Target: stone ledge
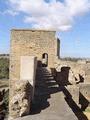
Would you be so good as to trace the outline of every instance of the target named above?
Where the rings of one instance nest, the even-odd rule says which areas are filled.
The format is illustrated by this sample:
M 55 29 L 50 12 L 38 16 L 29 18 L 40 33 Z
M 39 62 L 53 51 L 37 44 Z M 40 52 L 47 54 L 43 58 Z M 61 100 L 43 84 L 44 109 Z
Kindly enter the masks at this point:
M 16 29 L 11 29 L 11 31 L 27 31 L 38 32 L 36 31 L 45 32 L 57 32 L 54 30 L 49 30 L 45 29 L 47 30 L 41 29 L 27 29 L 29 28 L 23 29 L 18 29 L 20 28 Z

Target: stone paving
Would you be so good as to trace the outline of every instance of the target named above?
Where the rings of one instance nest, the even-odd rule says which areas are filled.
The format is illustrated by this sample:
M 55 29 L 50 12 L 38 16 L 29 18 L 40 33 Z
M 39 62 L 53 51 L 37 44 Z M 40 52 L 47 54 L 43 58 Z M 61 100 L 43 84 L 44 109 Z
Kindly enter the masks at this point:
M 64 97 L 62 93 L 54 93 L 56 94 L 52 94 L 50 99 L 48 99 L 48 101 L 50 105 L 50 106 L 45 109 L 40 112 L 42 113 L 27 116 L 22 118 L 18 118 L 17 120 L 78 120 L 78 119 L 68 105 L 64 99 Z

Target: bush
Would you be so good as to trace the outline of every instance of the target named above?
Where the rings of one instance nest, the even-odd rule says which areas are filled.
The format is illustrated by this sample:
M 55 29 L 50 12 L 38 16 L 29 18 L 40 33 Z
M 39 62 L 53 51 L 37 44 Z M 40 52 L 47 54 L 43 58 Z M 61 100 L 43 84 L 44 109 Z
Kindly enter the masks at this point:
M 67 57 L 63 58 L 59 58 L 64 61 L 68 61 L 77 62 L 79 60 L 86 60 L 83 58 L 76 58 Z
M 8 79 L 9 77 L 9 59 L 7 58 L 0 58 L 0 79 L 5 79 L 3 78 Z

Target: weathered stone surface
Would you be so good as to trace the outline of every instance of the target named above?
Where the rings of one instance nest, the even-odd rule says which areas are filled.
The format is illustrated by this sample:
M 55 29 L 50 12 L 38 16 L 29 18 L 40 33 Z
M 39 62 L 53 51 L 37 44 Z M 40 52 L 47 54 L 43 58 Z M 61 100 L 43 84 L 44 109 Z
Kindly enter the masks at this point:
M 68 90 L 68 91 L 72 99 L 75 103 L 75 104 L 79 105 L 79 87 L 75 85 L 70 85 L 65 88 Z
M 31 85 L 32 85 L 33 89 L 33 90 L 32 93 L 33 91 L 32 96 L 33 94 L 32 98 L 32 100 L 34 96 L 35 82 L 36 75 L 37 63 L 37 58 L 34 56 L 21 56 L 21 60 L 20 63 L 21 61 L 20 70 L 20 80 L 28 80 Z
M 28 81 L 24 81 L 20 80 L 15 82 L 13 90 L 13 94 L 11 98 L 12 98 L 10 101 L 10 117 L 15 118 L 20 117 L 18 116 L 23 116 L 29 114 L 30 110 L 32 95 L 32 87 Z
M 66 75 L 67 73 L 67 78 L 68 82 L 70 82 L 72 84 L 78 84 L 84 82 L 86 82 L 86 64 L 80 64 L 76 62 L 66 61 L 57 60 L 55 66 L 55 67 L 57 71 L 58 73 L 58 71 L 61 72 L 62 72 L 62 69 L 64 69 L 64 71 L 67 71 L 62 73 Z
M 90 84 L 81 84 L 79 85 L 80 89 L 80 93 L 88 100 L 89 103 L 90 101 Z
M 39 62 L 42 61 L 42 55 L 45 53 L 49 54 L 48 55 L 48 66 L 53 67 L 54 65 L 55 57 L 60 54 L 58 53 L 57 53 L 59 50 L 58 45 L 58 41 L 60 40 L 56 40 L 55 35 L 55 31 L 51 31 L 39 30 L 31 30 L 23 29 L 25 30 L 21 29 L 22 30 L 15 29 L 17 30 L 12 30 L 11 33 L 11 43 L 10 60 L 10 79 L 14 82 L 13 80 L 15 79 L 16 80 L 20 79 L 20 62 L 21 56 L 36 56 Z M 57 50 L 58 48 L 58 51 Z
M 22 116 L 28 114 L 29 114 L 30 110 L 30 105 L 29 105 L 34 98 L 34 94 L 35 82 L 36 73 L 37 65 L 37 61 L 36 57 L 32 56 L 20 56 L 20 72 L 19 70 L 20 76 L 20 80 L 18 81 L 17 79 L 16 81 L 17 77 L 16 79 L 12 80 L 10 80 L 10 100 L 9 104 L 10 118 L 11 116 L 13 117 L 17 117 Z
M 80 98 L 81 109 L 84 110 L 90 109 L 90 84 L 85 84 L 87 83 L 83 84 L 85 83 L 81 84 L 79 84 L 80 89 L 80 93 L 79 100 Z
M 70 68 L 69 73 L 69 78 L 68 79 L 71 84 L 76 84 L 75 77 L 73 72 Z
M 13 118 L 14 118 L 29 114 L 31 102 L 33 95 L 31 95 L 35 92 L 32 92 L 32 86 L 35 86 L 35 80 L 34 82 L 35 76 L 34 70 L 35 71 L 34 67 L 37 66 L 29 62 L 30 60 L 29 56 L 35 56 L 38 58 L 38 62 L 41 65 L 38 64 L 39 67 L 42 66 L 42 63 L 48 65 L 48 67 L 52 69 L 52 73 L 55 79 L 56 76 L 56 79 L 61 87 L 63 87 L 63 92 L 66 91 L 70 97 L 71 101 L 75 102 L 77 105 L 79 102 L 79 87 L 76 86 L 76 84 L 90 82 L 89 77 L 90 79 L 90 67 L 88 67 L 89 63 L 88 65 L 86 61 L 70 62 L 72 61 L 62 61 L 58 59 L 57 56 L 59 56 L 59 41 L 56 41 L 55 37 L 55 33 L 54 31 L 30 30 L 12 30 L 11 39 L 12 39 L 11 44 L 10 66 L 10 117 Z M 47 54 L 47 60 L 45 61 L 44 57 L 43 59 L 43 54 Z M 87 96 L 86 93 L 90 91 L 88 91 L 84 93 L 80 87 L 80 92 L 82 91 L 83 94 Z M 54 72 L 54 68 L 56 68 L 55 73 Z M 56 65 L 55 67 L 53 66 Z M 67 86 L 70 85 L 72 86 Z
M 86 64 L 86 71 L 85 69 L 86 73 L 85 71 L 86 75 L 86 83 L 90 83 L 90 62 Z
M 35 76 L 37 65 L 37 58 L 34 56 L 21 56 L 21 58 L 20 63 L 21 61 L 20 65 L 21 63 L 20 68 L 20 79 L 23 80 L 29 80 L 30 84 L 33 86 L 34 86 L 34 82 L 35 78 L 36 74 Z

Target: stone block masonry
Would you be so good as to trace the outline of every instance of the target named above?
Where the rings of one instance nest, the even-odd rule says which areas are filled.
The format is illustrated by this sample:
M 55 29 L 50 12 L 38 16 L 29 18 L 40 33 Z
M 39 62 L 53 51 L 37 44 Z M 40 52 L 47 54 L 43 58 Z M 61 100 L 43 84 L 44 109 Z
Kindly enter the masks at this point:
M 46 66 L 51 67 L 55 66 L 54 65 L 55 58 L 57 57 L 59 53 L 58 54 L 59 49 L 57 43 L 58 45 L 58 42 L 55 37 L 55 31 L 51 31 L 39 30 L 26 30 L 20 29 L 22 30 L 12 30 L 11 33 L 11 48 L 10 52 L 11 50 L 10 57 L 10 79 L 16 80 L 20 79 L 20 57 L 23 56 L 36 56 L 38 61 L 41 62 L 42 62 L 43 57 L 44 53 L 46 53 L 48 58 L 48 65 Z
M 12 90 L 12 96 L 11 94 L 11 90 L 10 93 L 9 110 L 9 120 L 12 120 L 18 117 L 25 116 L 23 115 L 28 115 L 30 111 L 31 102 L 32 96 L 32 91 L 33 89 L 28 80 L 24 81 L 25 80 L 19 80 L 15 82 L 14 85 L 13 89 Z
M 81 108 L 85 109 L 86 107 L 90 105 L 90 99 L 89 101 L 90 96 L 89 92 L 90 84 L 90 64 L 85 61 L 72 62 L 70 61 L 63 61 L 59 59 L 60 51 L 60 40 L 55 38 L 55 31 L 38 30 L 18 29 L 13 29 L 11 32 L 11 40 L 10 61 L 10 80 L 9 84 L 10 88 L 9 105 L 9 110 L 10 114 L 9 114 L 12 119 L 15 118 L 29 114 L 31 107 L 31 102 L 33 101 L 34 95 L 34 89 L 35 87 L 37 92 L 39 87 L 40 88 L 40 92 L 44 91 L 43 87 L 47 82 L 54 81 L 54 85 L 56 82 L 56 86 L 58 85 L 59 90 L 63 90 L 62 91 L 69 106 L 72 108 L 73 105 L 78 107 L 79 103 L 81 106 Z M 34 101 L 36 98 L 41 97 L 38 99 L 45 100 L 40 98 L 42 97 L 37 95 L 39 95 L 38 92 L 35 93 L 35 97 Z M 48 85 L 48 87 L 45 87 L 47 92 L 48 88 L 49 88 L 53 90 L 51 86 Z M 82 99 L 84 99 L 86 104 L 81 104 L 83 103 Z M 38 82 L 36 82 L 36 88 L 35 86 L 35 82 L 36 78 Z M 55 102 L 57 103 L 56 99 L 55 98 L 53 103 Z M 36 75 L 36 68 L 37 70 L 37 78 Z M 40 104 L 42 103 L 39 100 Z M 58 104 L 55 105 L 58 106 Z
M 33 88 L 33 92 L 32 90 L 33 93 L 32 94 L 32 101 L 34 98 L 33 99 L 34 95 L 35 83 L 36 72 L 37 66 L 37 58 L 33 56 L 21 56 L 21 60 L 20 71 L 20 80 L 28 81 L 26 80 L 28 80 L 30 84 Z
M 11 41 L 10 60 L 10 77 L 9 88 L 10 86 L 9 107 L 10 117 L 13 118 L 29 114 L 30 106 L 30 104 L 33 98 L 34 94 L 35 79 L 36 71 L 36 67 L 40 65 L 42 66 L 43 65 L 53 69 L 55 60 L 59 54 L 59 46 L 58 44 L 59 42 L 60 41 L 55 38 L 55 31 L 36 30 L 17 29 L 15 29 L 11 31 Z M 43 59 L 44 60 L 46 60 L 46 63 L 42 64 Z M 37 61 L 36 59 L 37 56 Z M 37 63 L 38 61 L 38 65 Z
M 9 109 L 9 118 L 12 119 L 22 116 L 27 115 L 30 113 L 31 106 L 31 102 L 32 102 L 34 97 L 35 81 L 36 71 L 37 65 L 37 61 L 36 57 L 32 56 L 21 56 L 20 65 L 20 80 L 17 81 L 17 79 L 12 86 L 12 88 L 10 88 L 10 94 Z

